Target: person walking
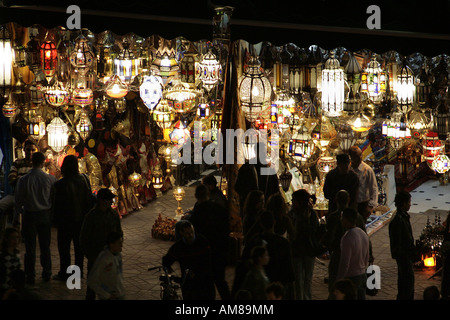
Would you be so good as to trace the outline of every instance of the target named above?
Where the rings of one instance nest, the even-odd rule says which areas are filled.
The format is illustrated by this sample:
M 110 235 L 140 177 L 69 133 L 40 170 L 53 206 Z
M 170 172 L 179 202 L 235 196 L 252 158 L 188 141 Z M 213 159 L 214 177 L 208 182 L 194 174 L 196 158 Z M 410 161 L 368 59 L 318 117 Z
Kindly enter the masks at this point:
M 196 234 L 193 226 L 191 222 L 187 220 L 181 220 L 177 222 L 176 227 L 180 234 L 181 238 L 172 245 L 162 259 L 162 264 L 170 273 L 173 272 L 172 266 L 174 262 L 178 262 L 182 273 L 182 282 L 181 289 L 184 300 L 215 300 L 215 292 L 214 281 L 211 264 L 211 248 L 207 239 L 202 234 Z
M 287 204 L 283 196 L 279 193 L 275 193 L 268 198 L 266 202 L 266 209 L 272 212 L 275 220 L 274 225 L 274 232 L 279 235 L 286 237 L 288 240 L 292 238 L 292 235 L 294 231 L 293 223 L 291 218 L 288 214 L 289 209 Z
M 366 284 L 367 278 L 366 271 L 369 264 L 369 238 L 365 232 L 356 226 L 356 222 L 358 213 L 354 208 L 345 208 L 342 213 L 342 224 L 346 232 L 341 238 L 340 249 L 341 252 L 340 257 L 338 271 L 336 279 L 338 280 L 348 278 L 354 283 L 357 291 L 357 300 L 365 300 L 366 290 Z
M 71 264 L 71 243 L 73 243 L 75 258 L 75 264 L 81 269 L 81 275 L 83 275 L 84 256 L 79 242 L 80 238 L 81 225 L 85 216 L 94 204 L 92 198 L 93 196 L 89 180 L 87 176 L 79 173 L 78 160 L 76 156 L 72 155 L 67 155 L 64 159 L 61 167 L 61 171 L 63 178 L 55 182 L 52 192 L 53 212 L 53 221 L 57 229 L 57 235 L 58 249 L 60 260 L 60 265 L 59 272 L 52 278 L 56 280 L 66 281 L 68 276 L 67 269 Z
M 123 300 L 125 296 L 125 291 L 123 277 L 122 251 L 123 241 L 123 233 L 114 231 L 108 234 L 105 247 L 98 256 L 88 276 L 87 284 L 96 294 L 100 300 Z
M 196 187 L 195 194 L 197 201 L 188 219 L 192 224 L 197 234 L 201 234 L 207 238 L 211 247 L 211 262 L 214 279 L 215 284 L 222 300 L 231 300 L 231 295 L 229 287 L 225 277 L 226 268 L 229 251 L 229 218 L 227 210 L 216 202 L 209 199 L 209 191 L 206 185 L 202 184 Z
M 24 267 L 27 284 L 35 284 L 36 242 L 36 236 L 39 240 L 40 256 L 40 260 L 42 268 L 42 277 L 45 282 L 49 281 L 52 273 L 52 265 L 50 249 L 51 237 L 51 212 L 52 208 L 51 195 L 51 190 L 52 186 L 56 181 L 55 177 L 46 173 L 42 170 L 45 160 L 45 155 L 41 152 L 37 152 L 32 154 L 32 169 L 25 175 L 20 178 L 17 184 L 15 192 L 15 205 L 16 213 L 22 212 L 22 236 L 25 244 Z
M 108 188 L 101 188 L 97 193 L 97 200 L 95 205 L 84 218 L 80 232 L 80 245 L 83 253 L 87 260 L 87 275 L 88 277 L 99 254 L 104 248 L 108 234 L 114 232 L 123 233 L 121 225 L 121 221 L 118 213 L 111 208 L 112 203 L 115 196 Z M 86 300 L 95 300 L 96 296 L 95 292 L 87 286 L 86 296 Z
M 292 204 L 290 212 L 294 222 L 295 234 L 291 243 L 295 277 L 295 292 L 297 300 L 311 300 L 311 290 L 313 273 L 315 262 L 315 257 L 319 255 L 325 251 L 319 244 L 318 230 L 319 224 L 317 213 L 312 209 L 311 195 L 304 189 L 299 189 L 292 194 Z
M 397 282 L 398 288 L 397 300 L 414 300 L 414 287 L 415 277 L 413 267 L 413 263 L 417 257 L 412 229 L 408 212 L 411 205 L 411 196 L 409 192 L 405 191 L 399 191 L 396 195 L 394 201 L 396 207 L 396 211 L 389 225 L 390 250 L 392 258 L 396 260 L 398 273 L 398 278 Z
M 222 207 L 226 210 L 228 210 L 227 198 L 217 186 L 217 181 L 214 175 L 210 174 L 209 174 L 202 179 L 202 184 L 206 186 L 208 186 L 207 187 L 209 191 L 209 199 Z
M 357 208 L 356 201 L 357 194 L 359 185 L 359 181 L 358 176 L 354 172 L 350 170 L 350 157 L 346 154 L 337 154 L 336 159 L 337 167 L 333 169 L 326 175 L 324 183 L 323 190 L 325 198 L 329 200 L 328 212 L 332 212 L 336 211 L 337 207 L 335 200 L 336 198 L 336 194 L 341 190 L 346 190 L 350 196 L 349 207 Z

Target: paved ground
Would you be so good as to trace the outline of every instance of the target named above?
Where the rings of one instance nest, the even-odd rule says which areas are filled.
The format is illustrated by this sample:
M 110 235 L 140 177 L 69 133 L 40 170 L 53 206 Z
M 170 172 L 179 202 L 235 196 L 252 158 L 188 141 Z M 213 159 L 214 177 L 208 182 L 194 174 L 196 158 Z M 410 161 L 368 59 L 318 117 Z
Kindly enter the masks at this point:
M 177 204 L 170 190 L 161 197 L 147 204 L 142 210 L 136 211 L 122 218 L 122 223 L 124 234 L 123 261 L 124 265 L 124 279 L 128 300 L 159 300 L 159 284 L 158 279 L 159 273 L 147 271 L 148 267 L 160 265 L 163 256 L 172 242 L 153 239 L 151 235 L 151 227 L 160 212 L 163 216 L 174 217 Z M 376 297 L 367 297 L 368 300 L 395 300 L 397 290 L 397 268 L 394 260 L 390 257 L 388 227 L 384 225 L 371 235 L 375 259 L 374 263 L 381 268 L 381 289 Z M 34 288 L 45 300 L 83 300 L 86 286 L 85 279 L 82 279 L 82 285 L 81 290 L 69 290 L 64 283 L 53 280 L 47 283 L 38 278 Z M 327 261 L 317 261 L 314 272 L 313 287 L 313 300 L 325 300 L 327 296 L 327 286 L 324 282 L 327 272 Z M 416 270 L 415 299 L 422 299 L 423 289 L 431 285 L 436 285 L 440 288 L 440 276 L 429 279 L 435 270 Z M 428 217 L 434 222 L 435 209 L 431 209 L 421 213 L 411 213 L 411 220 L 415 238 L 417 239 L 425 225 Z M 56 245 L 56 230 L 52 231 L 52 253 L 53 271 L 56 275 L 59 265 L 59 260 Z M 182 207 L 186 209 L 193 206 L 195 200 L 193 195 L 195 186 L 186 187 L 186 196 L 182 203 Z M 228 279 L 232 282 L 234 269 L 231 265 L 228 270 Z M 39 258 L 37 258 L 37 274 L 40 274 Z M 447 216 L 441 216 L 442 220 Z M 24 252 L 23 246 L 20 252 Z

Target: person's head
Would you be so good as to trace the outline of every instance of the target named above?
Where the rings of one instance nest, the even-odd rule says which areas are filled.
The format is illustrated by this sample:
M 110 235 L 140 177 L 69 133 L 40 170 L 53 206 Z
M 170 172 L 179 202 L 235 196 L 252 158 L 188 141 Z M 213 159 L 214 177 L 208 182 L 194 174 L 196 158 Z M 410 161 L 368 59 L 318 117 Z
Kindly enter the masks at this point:
M 75 176 L 73 175 L 79 174 L 79 170 L 78 161 L 77 157 L 74 155 L 66 155 L 61 166 L 61 172 L 64 177 L 71 176 Z
M 345 190 L 341 190 L 339 191 L 338 191 L 335 197 L 335 200 L 337 205 L 340 210 L 342 210 L 348 207 L 350 200 L 350 194 Z
M 292 204 L 294 208 L 294 209 L 298 210 L 304 208 L 310 204 L 311 196 L 311 194 L 305 189 L 301 189 L 294 191 L 292 195 Z
M 274 217 L 272 212 L 267 210 L 263 210 L 261 213 L 260 217 L 260 221 L 261 225 L 262 226 L 264 231 L 269 232 L 273 231 L 274 224 L 275 222 Z
M 193 244 L 193 243 L 195 239 L 195 231 L 193 226 L 191 222 L 187 220 L 181 220 L 177 222 L 175 227 L 181 238 L 185 243 L 189 245 Z
M 264 194 L 262 191 L 258 190 L 252 190 L 247 196 L 247 197 L 244 204 L 244 212 L 256 210 L 257 211 L 261 211 L 263 208 L 265 203 L 265 199 Z
M 9 227 L 4 230 L 4 232 L 1 245 L 3 253 L 9 250 L 10 249 L 16 249 L 19 244 L 20 238 L 20 234 L 18 230 L 14 228 L 10 227 Z
M 349 154 L 351 161 L 351 166 L 355 168 L 356 168 L 361 164 L 362 160 L 362 153 L 361 149 L 357 146 L 352 146 L 349 150 Z
M 37 149 L 36 145 L 33 141 L 29 140 L 26 140 L 24 143 L 23 149 L 25 154 L 25 159 L 30 160 L 31 160 L 32 154 L 37 151 Z
M 354 284 L 351 280 L 347 279 L 340 279 L 335 282 L 334 287 L 334 292 L 333 292 L 336 299 L 337 300 L 356 300 L 357 296 L 357 290 Z
M 269 196 L 269 197 L 266 204 L 266 209 L 272 212 L 275 218 L 279 217 L 287 213 L 288 210 L 286 202 L 281 193 L 277 192 Z
M 255 246 L 251 251 L 250 256 L 252 261 L 254 265 L 260 266 L 264 266 L 268 264 L 270 258 L 267 249 L 263 246 Z
M 440 298 L 440 293 L 438 287 L 434 285 L 433 285 L 425 288 L 423 294 L 423 300 L 439 300 Z
M 210 174 L 203 177 L 202 182 L 202 184 L 207 186 L 209 190 L 212 190 L 216 188 L 217 186 L 217 180 L 214 175 Z
M 349 229 L 355 226 L 356 224 L 358 212 L 355 209 L 351 208 L 347 208 L 343 210 L 342 215 L 342 224 L 345 229 Z
M 373 211 L 373 207 L 371 206 L 369 201 L 365 201 L 359 204 L 358 205 L 358 210 L 359 214 L 367 220 L 372 213 Z
M 207 186 L 203 184 L 201 184 L 197 186 L 195 190 L 195 197 L 199 203 L 201 203 L 209 200 L 209 191 Z
M 103 211 L 111 207 L 114 197 L 115 199 L 115 194 L 110 190 L 107 188 L 101 188 L 97 193 L 97 204 L 102 211 Z
M 123 235 L 121 232 L 117 232 L 113 231 L 115 232 L 110 232 L 107 236 L 106 243 L 110 251 L 114 254 L 118 253 L 122 251 L 123 241 Z
M 46 159 L 44 154 L 43 153 L 38 151 L 38 152 L 33 153 L 31 157 L 32 163 L 33 168 L 42 168 L 44 165 L 45 159 Z
M 398 211 L 399 210 L 407 212 L 410 208 L 411 204 L 411 194 L 408 192 L 403 190 L 398 192 L 397 193 L 394 200 L 395 205 Z
M 267 299 L 270 300 L 283 300 L 284 296 L 284 291 L 285 289 L 282 283 L 281 283 L 277 281 L 276 282 L 272 282 L 267 286 L 266 291 Z
M 351 163 L 349 155 L 343 153 L 341 154 L 336 155 L 336 164 L 338 169 L 341 174 L 345 174 L 349 172 L 350 168 L 350 163 Z

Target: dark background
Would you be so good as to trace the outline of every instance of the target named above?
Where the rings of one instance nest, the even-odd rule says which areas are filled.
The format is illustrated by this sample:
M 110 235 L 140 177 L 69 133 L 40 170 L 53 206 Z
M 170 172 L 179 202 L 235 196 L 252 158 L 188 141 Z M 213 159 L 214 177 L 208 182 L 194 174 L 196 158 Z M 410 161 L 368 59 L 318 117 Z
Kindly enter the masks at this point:
M 386 1 L 350 0 L 281 1 L 241 0 L 161 0 L 140 1 L 136 0 L 78 1 L 0 0 L 3 5 L 0 9 L 0 23 L 14 22 L 27 27 L 34 24 L 39 24 L 47 28 L 66 25 L 66 21 L 69 15 L 64 12 L 69 5 L 76 4 L 82 9 L 81 26 L 96 33 L 108 30 L 120 35 L 132 32 L 143 37 L 157 34 L 167 39 L 183 36 L 190 40 L 212 39 L 212 17 L 216 6 L 234 6 L 231 22 L 231 30 L 232 40 L 242 39 L 252 43 L 267 41 L 277 45 L 292 43 L 302 47 L 317 45 L 327 50 L 342 46 L 354 52 L 365 48 L 380 54 L 393 49 L 404 55 L 408 55 L 417 52 L 433 57 L 440 54 L 450 54 L 450 0 L 394 0 Z M 366 22 L 370 15 L 366 13 L 367 7 L 373 4 L 381 8 L 381 30 L 367 30 Z M 20 9 L 16 6 L 51 7 L 52 11 Z M 101 12 L 103 16 L 89 14 L 95 11 Z M 262 26 L 247 26 L 248 21 Z M 123 16 L 128 14 L 133 15 L 130 19 Z M 337 31 L 336 27 L 349 29 Z M 279 24 L 286 24 L 282 28 Z

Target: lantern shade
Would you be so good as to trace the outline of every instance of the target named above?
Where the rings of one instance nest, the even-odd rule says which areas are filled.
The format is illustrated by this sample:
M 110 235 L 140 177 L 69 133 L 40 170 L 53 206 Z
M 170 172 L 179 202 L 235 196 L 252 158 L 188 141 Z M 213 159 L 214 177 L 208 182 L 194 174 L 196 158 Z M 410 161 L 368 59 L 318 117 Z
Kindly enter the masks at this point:
M 160 128 L 165 129 L 169 129 L 174 119 L 174 114 L 168 103 L 166 99 L 161 99 L 160 101 L 153 111 L 152 114 L 153 119 Z
M 361 92 L 366 92 L 371 100 L 375 102 L 380 101 L 379 97 L 380 97 L 382 93 L 386 92 L 386 74 L 381 70 L 380 64 L 377 60 L 375 55 L 373 55 L 365 70 L 362 74 L 361 85 Z
M 207 91 L 211 91 L 220 80 L 222 75 L 222 67 L 220 63 L 216 58 L 216 57 L 210 48 L 207 53 L 203 55 L 203 56 L 198 68 L 199 78 L 202 82 Z
M 437 155 L 432 162 L 431 167 L 431 169 L 437 172 L 438 173 L 443 174 L 447 172 L 450 168 L 449 167 L 450 158 L 447 155 L 443 154 L 439 154 L 441 155 Z
M 164 181 L 164 177 L 161 168 L 158 166 L 156 166 L 152 174 L 152 184 L 155 189 L 161 189 L 163 186 Z
M 282 188 L 285 192 L 288 191 L 292 180 L 292 173 L 290 172 L 285 169 L 285 171 L 281 174 L 279 178 L 281 183 Z
M 90 48 L 88 40 L 81 34 L 77 39 L 73 53 L 70 56 L 70 61 L 73 67 L 75 67 L 80 73 L 84 75 L 91 67 L 93 65 L 95 56 L 94 55 Z
M 334 57 L 334 51 L 332 51 L 329 59 L 325 63 L 325 67 L 322 71 L 322 109 L 325 115 L 329 117 L 335 117 L 340 116 L 343 110 L 344 96 L 344 71 L 340 68 L 340 64 L 338 60 Z
M 312 139 L 311 135 L 307 130 L 305 126 L 301 126 L 292 136 L 291 140 L 289 140 L 288 145 L 288 155 L 298 162 L 306 162 L 313 154 L 315 149 L 315 145 Z
M 81 138 L 82 138 L 84 142 L 86 139 L 91 133 L 93 129 L 93 126 L 86 112 L 82 112 L 76 125 L 76 130 L 79 134 Z
M 69 92 L 63 89 L 51 89 L 46 91 L 45 92 L 45 96 L 47 103 L 51 105 L 53 107 L 59 107 L 63 105 L 66 105 L 69 101 L 70 96 Z
M 136 59 L 135 55 L 130 48 L 130 44 L 125 40 L 123 43 L 123 48 L 118 56 L 114 61 L 114 74 L 118 76 L 123 81 L 127 82 L 131 82 L 135 76 L 139 74 L 139 59 Z
M 71 102 L 72 101 L 73 104 L 84 107 L 93 103 L 93 92 L 91 89 L 87 88 L 77 88 L 73 90 Z
M 424 136 L 422 144 L 423 150 L 423 156 L 428 165 L 431 166 L 436 156 L 440 155 L 442 151 L 443 152 L 445 145 L 439 138 L 437 133 L 432 131 L 430 131 Z
M 250 122 L 254 122 L 263 109 L 270 101 L 272 93 L 272 88 L 270 82 L 263 72 L 260 68 L 260 63 L 258 59 L 252 57 L 246 70 L 239 80 L 239 94 L 241 106 L 244 115 Z
M 48 125 L 47 127 L 48 141 L 48 145 L 57 153 L 62 151 L 68 142 L 68 135 L 69 129 L 65 122 L 59 117 L 55 117 Z
M 414 101 L 415 91 L 414 78 L 414 74 L 410 67 L 406 64 L 406 59 L 404 59 L 402 66 L 399 71 L 397 75 L 397 87 L 396 85 L 397 93 L 397 100 L 401 111 L 406 112 L 410 111 L 410 109 Z
M 41 46 L 40 48 L 41 52 L 41 62 L 42 70 L 45 76 L 48 80 L 52 78 L 55 74 L 57 69 L 57 65 L 58 61 L 56 45 L 53 41 L 44 41 Z
M 184 113 L 189 112 L 197 106 L 198 96 L 197 92 L 190 89 L 183 84 L 179 83 L 163 92 L 163 96 L 167 101 L 169 105 L 175 112 L 180 113 Z
M 161 77 L 153 75 L 148 76 L 144 76 L 143 81 L 140 87 L 140 96 L 146 106 L 149 110 L 153 110 L 162 98 L 163 87 L 163 83 Z
M 105 85 L 106 86 L 105 90 L 107 95 L 112 98 L 117 99 L 119 99 L 125 97 L 128 93 L 128 88 L 127 84 L 122 81 L 116 74 L 109 79 Z

